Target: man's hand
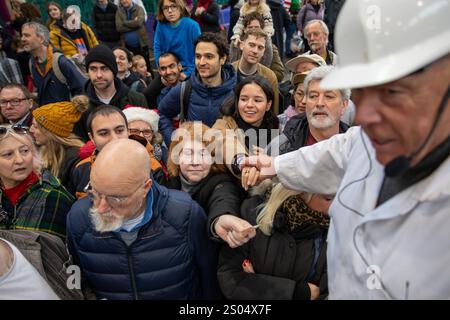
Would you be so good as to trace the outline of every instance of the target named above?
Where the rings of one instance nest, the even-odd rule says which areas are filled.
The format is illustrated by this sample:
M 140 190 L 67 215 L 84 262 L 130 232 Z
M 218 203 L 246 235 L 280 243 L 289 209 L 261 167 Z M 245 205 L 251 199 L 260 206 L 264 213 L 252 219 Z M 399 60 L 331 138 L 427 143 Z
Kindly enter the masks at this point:
M 242 174 L 241 179 L 243 188 L 248 191 L 248 187 L 253 186 L 258 184 L 264 180 L 276 176 L 275 168 L 274 163 L 274 158 L 271 157 L 264 154 L 260 154 L 256 156 L 245 157 L 241 165 L 242 167 Z
M 313 284 L 308 282 L 308 285 L 310 289 L 311 295 L 311 300 L 317 300 L 320 294 L 320 288 L 317 286 Z
M 256 227 L 252 226 L 250 223 L 245 220 L 235 216 L 229 214 L 225 214 L 220 216 L 217 220 L 214 225 L 214 230 L 219 237 L 223 240 L 228 243 L 231 248 L 239 247 L 247 242 L 256 235 Z

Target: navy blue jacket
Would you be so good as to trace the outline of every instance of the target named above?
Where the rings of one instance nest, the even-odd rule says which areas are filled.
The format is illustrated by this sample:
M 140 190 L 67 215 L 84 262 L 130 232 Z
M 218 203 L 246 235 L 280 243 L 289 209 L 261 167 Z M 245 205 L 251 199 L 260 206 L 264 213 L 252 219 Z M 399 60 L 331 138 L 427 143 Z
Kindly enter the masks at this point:
M 31 57 L 31 73 L 34 85 L 37 89 L 38 95 L 38 105 L 41 106 L 50 103 L 65 101 L 70 101 L 70 97 L 82 93 L 84 84 L 87 80 L 80 73 L 73 63 L 63 56 L 61 56 L 58 61 L 61 72 L 67 80 L 68 84 L 67 86 L 60 82 L 51 68 L 43 77 L 37 72 L 35 64 L 34 57 Z
M 223 83 L 217 87 L 210 87 L 202 83 L 197 71 L 197 69 L 189 79 L 192 87 L 189 102 L 187 114 L 184 118 L 189 121 L 201 121 L 211 128 L 219 116 L 220 107 L 225 98 L 234 93 L 234 89 L 237 79 L 236 74 L 233 68 L 230 64 L 226 63 L 222 67 L 222 75 Z M 174 86 L 161 101 L 158 108 L 160 112 L 160 130 L 167 145 L 171 143 L 171 135 L 173 131 L 172 121 L 180 112 L 180 102 L 181 82 Z
M 100 233 L 94 230 L 88 213 L 91 203 L 89 197 L 83 198 L 74 204 L 67 217 L 68 246 L 75 263 L 79 265 L 87 283 L 99 299 L 129 300 L 134 299 L 194 299 L 217 298 L 218 289 L 216 277 L 217 254 L 212 241 L 208 239 L 206 231 L 206 216 L 202 208 L 185 193 L 163 187 L 153 183 L 151 190 L 153 194 L 153 214 L 149 222 L 140 227 L 137 238 L 130 246 L 126 245 L 119 233 L 113 232 Z

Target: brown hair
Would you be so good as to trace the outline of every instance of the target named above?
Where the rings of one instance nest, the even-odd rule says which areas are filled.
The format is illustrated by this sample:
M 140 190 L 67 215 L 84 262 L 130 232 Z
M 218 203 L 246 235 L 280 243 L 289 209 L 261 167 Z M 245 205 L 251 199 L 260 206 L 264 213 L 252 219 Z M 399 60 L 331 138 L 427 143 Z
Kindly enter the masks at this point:
M 243 24 L 244 28 L 248 26 L 253 20 L 257 20 L 260 24 L 260 28 L 263 29 L 264 29 L 265 24 L 263 15 L 256 11 L 254 11 L 244 16 L 243 20 Z
M 172 3 L 173 3 L 179 8 L 180 12 L 180 19 L 183 17 L 189 17 L 190 15 L 184 0 L 168 0 Z M 159 22 L 164 23 L 168 23 L 167 19 L 165 18 L 163 8 L 164 0 L 158 0 L 157 9 L 157 14 L 156 18 Z
M 244 33 L 245 34 L 241 37 L 241 41 L 243 42 L 248 39 L 249 36 L 253 36 L 258 39 L 260 38 L 264 38 L 266 41 L 268 37 L 267 34 L 263 30 L 259 28 L 254 28 L 256 29 L 251 29 Z
M 169 158 L 167 164 L 167 166 L 170 176 L 174 177 L 179 176 L 180 171 L 179 160 L 179 153 L 181 149 L 183 141 L 198 141 L 203 143 L 211 152 L 211 156 L 215 157 L 215 145 L 214 136 L 209 134 L 212 129 L 199 121 L 189 121 L 181 124 L 179 128 L 175 131 L 174 136 L 169 149 Z M 226 167 L 222 164 L 218 164 L 214 162 L 211 167 L 211 172 L 226 172 Z M 197 129 L 201 127 L 201 131 Z

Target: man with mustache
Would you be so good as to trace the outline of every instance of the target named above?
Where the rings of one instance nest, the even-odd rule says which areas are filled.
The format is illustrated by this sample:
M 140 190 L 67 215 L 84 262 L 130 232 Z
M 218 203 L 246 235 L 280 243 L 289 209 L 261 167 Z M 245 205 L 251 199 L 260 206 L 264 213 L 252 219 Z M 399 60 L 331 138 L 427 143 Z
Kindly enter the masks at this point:
M 312 20 L 308 22 L 304 29 L 304 33 L 309 45 L 311 49 L 304 54 L 316 54 L 322 57 L 328 65 L 336 65 L 338 61 L 338 58 L 336 54 L 330 50 L 327 49 L 328 42 L 329 32 L 327 25 L 321 20 Z
M 87 284 L 99 299 L 125 300 L 146 299 L 193 299 L 216 298 L 217 291 L 215 243 L 207 238 L 206 216 L 202 208 L 185 193 L 167 189 L 153 181 L 150 174 L 150 160 L 147 150 L 138 142 L 127 139 L 119 139 L 109 143 L 102 149 L 92 167 L 90 178 L 90 196 L 76 202 L 69 213 L 67 222 L 68 246 L 76 264 L 81 268 Z
M 279 94 L 277 77 L 273 71 L 260 63 L 266 48 L 267 34 L 262 29 L 257 28 L 253 29 L 250 29 L 244 33 L 239 44 L 242 54 L 240 59 L 232 63 L 233 66 L 237 74 L 237 83 L 239 83 L 247 77 L 253 75 L 258 74 L 266 78 L 269 82 L 274 91 L 274 102 L 272 107 L 275 114 L 279 114 Z
M 318 142 L 328 139 L 334 135 L 346 132 L 349 126 L 340 120 L 348 106 L 351 91 L 349 89 L 333 90 L 325 90 L 320 87 L 320 83 L 323 78 L 334 70 L 334 67 L 328 66 L 323 66 L 312 69 L 307 75 L 296 75 L 304 77 L 304 84 L 306 107 L 305 112 L 292 117 L 287 123 L 281 135 L 273 140 L 270 146 L 270 154 L 275 155 L 282 154 L 296 150 L 302 147 L 312 145 Z
M 147 100 L 148 106 L 153 109 L 155 109 L 158 107 L 159 103 L 169 91 L 172 87 L 176 86 L 181 79 L 180 77 L 182 72 L 182 66 L 177 56 L 174 53 L 168 52 L 159 56 L 158 63 L 158 75 L 150 83 L 148 87 L 144 90 L 144 94 Z

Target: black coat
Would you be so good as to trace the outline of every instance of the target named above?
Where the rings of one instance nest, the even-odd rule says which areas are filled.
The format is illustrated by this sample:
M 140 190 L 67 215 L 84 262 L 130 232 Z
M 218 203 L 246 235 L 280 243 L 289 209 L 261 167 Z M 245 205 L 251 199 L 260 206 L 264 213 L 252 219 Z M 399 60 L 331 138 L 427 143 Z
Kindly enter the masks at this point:
M 117 107 L 122 110 L 126 105 L 130 105 L 142 107 L 147 108 L 147 102 L 143 94 L 134 91 L 129 89 L 122 81 L 115 77 L 114 84 L 116 89 L 116 93 L 112 99 L 109 104 Z M 87 121 L 89 115 L 96 107 L 105 104 L 99 100 L 95 92 L 92 82 L 90 80 L 85 83 L 84 89 L 84 94 L 88 96 L 89 100 L 89 106 L 87 111 L 83 113 L 82 117 L 75 126 L 74 131 L 80 137 L 85 141 L 89 140 L 88 134 Z
M 61 183 L 66 189 L 69 193 L 74 194 L 73 190 L 69 190 L 70 188 L 70 182 L 72 175 L 72 173 L 77 163 L 81 160 L 79 156 L 79 147 L 65 147 L 65 154 L 60 170 L 58 178 L 60 179 Z
M 273 27 L 275 32 L 272 38 L 272 43 L 277 46 L 279 50 L 279 54 L 282 60 L 284 57 L 284 48 L 283 31 L 284 29 L 288 30 L 291 22 L 291 18 L 286 10 L 280 0 L 268 0 L 267 4 L 270 8 L 271 13 L 273 22 Z
M 201 31 L 202 33 L 207 32 L 220 32 L 221 30 L 219 21 L 220 15 L 220 9 L 217 3 L 214 1 L 209 4 L 208 9 L 199 16 Z M 192 11 L 191 17 L 197 22 L 197 16 L 195 16 L 195 12 L 197 7 L 197 2 Z
M 245 194 L 245 193 L 234 177 L 229 174 L 223 173 L 210 173 L 195 187 L 191 194 L 192 199 L 194 200 L 203 208 L 207 215 L 207 222 L 208 234 L 212 239 L 211 228 L 212 222 L 218 217 L 224 214 L 231 214 L 239 217 L 240 206 Z M 167 188 L 181 190 L 181 185 L 180 176 L 172 177 L 166 185 Z
M 116 25 L 116 15 L 117 7 L 114 3 L 108 2 L 108 4 L 105 11 L 104 11 L 96 4 L 93 9 L 93 13 L 92 18 L 94 29 L 96 33 L 98 40 L 102 41 L 111 42 L 118 42 L 120 39 L 120 33 L 117 32 Z
M 327 295 L 326 250 L 326 230 L 313 226 L 306 226 L 299 236 L 294 236 L 287 230 L 283 212 L 277 212 L 274 221 L 273 233 L 269 238 L 258 229 L 256 236 L 243 246 L 233 249 L 226 245 L 222 246 L 219 258 L 218 278 L 221 289 L 226 298 L 239 300 L 243 299 L 250 300 L 258 299 L 269 300 L 288 300 L 293 299 L 295 294 L 297 299 L 310 299 L 309 282 L 319 286 L 321 299 Z M 256 207 L 263 202 L 263 198 L 259 196 L 254 196 L 244 201 L 241 208 L 242 217 L 254 225 L 256 221 L 257 212 Z M 242 265 L 244 259 L 249 259 L 256 273 L 244 273 Z

